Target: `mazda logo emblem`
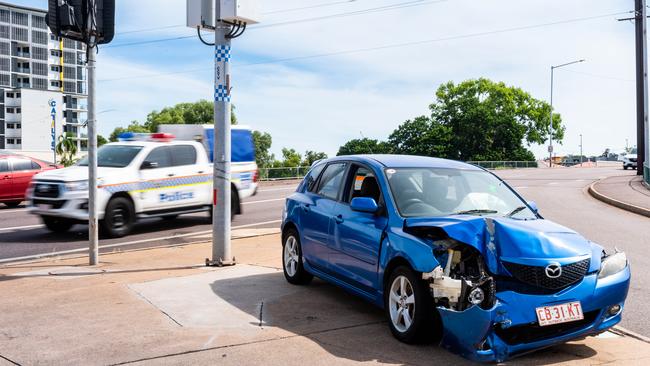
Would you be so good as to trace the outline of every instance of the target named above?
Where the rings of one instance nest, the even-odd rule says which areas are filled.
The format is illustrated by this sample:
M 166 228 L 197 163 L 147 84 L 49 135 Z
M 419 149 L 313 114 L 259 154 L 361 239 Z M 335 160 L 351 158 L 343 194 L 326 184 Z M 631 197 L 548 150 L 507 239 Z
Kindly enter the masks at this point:
M 559 278 L 562 274 L 562 268 L 560 264 L 555 262 L 548 265 L 547 265 L 545 269 L 545 273 L 547 277 L 552 279 Z

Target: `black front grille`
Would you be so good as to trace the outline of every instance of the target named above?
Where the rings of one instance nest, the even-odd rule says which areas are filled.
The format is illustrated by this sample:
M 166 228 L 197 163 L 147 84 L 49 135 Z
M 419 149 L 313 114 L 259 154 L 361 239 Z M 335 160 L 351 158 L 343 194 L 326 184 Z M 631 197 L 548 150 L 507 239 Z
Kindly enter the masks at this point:
M 500 339 L 510 345 L 515 345 L 534 342 L 556 337 L 578 331 L 589 326 L 595 321 L 601 310 L 596 310 L 584 314 L 584 319 L 567 323 L 558 324 L 546 326 L 541 326 L 537 323 L 533 323 L 524 325 L 514 326 L 504 329 L 496 325 L 495 332 Z
M 588 270 L 590 265 L 590 259 L 586 259 L 581 261 L 566 265 L 561 266 L 561 275 L 557 278 L 551 278 L 547 275 L 545 266 L 532 266 L 519 264 L 508 262 L 503 262 L 504 267 L 509 271 L 514 278 L 526 284 L 552 290 L 559 290 L 580 281 L 584 277 Z
M 632 162 L 637 162 L 637 158 L 630 158 L 629 161 Z
M 48 205 L 52 207 L 54 209 L 59 209 L 63 207 L 67 201 L 63 200 L 54 200 L 38 199 L 34 199 L 33 202 L 33 206 L 37 207 L 40 205 Z
M 53 198 L 58 198 L 60 194 L 60 188 L 59 184 L 53 183 L 43 183 L 39 182 L 34 185 L 34 197 Z

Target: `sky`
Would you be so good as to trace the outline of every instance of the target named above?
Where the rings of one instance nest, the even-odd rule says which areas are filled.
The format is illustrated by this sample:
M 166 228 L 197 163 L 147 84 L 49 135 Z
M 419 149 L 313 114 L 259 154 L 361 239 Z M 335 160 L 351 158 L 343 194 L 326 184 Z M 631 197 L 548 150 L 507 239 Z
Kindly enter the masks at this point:
M 233 100 L 240 123 L 271 134 L 273 138 L 272 152 L 280 156 L 282 147 L 289 147 L 303 153 L 307 150 L 324 151 L 332 157 L 347 140 L 364 137 L 384 140 L 400 123 L 418 116 L 427 115 L 439 84 L 483 77 L 522 88 L 536 98 L 548 101 L 550 97 L 550 67 L 579 59 L 586 62 L 555 70 L 554 109 L 563 116 L 566 134 L 563 144 L 555 149 L 558 155 L 579 153 L 582 134 L 585 155 L 600 154 L 607 148 L 620 151 L 636 142 L 634 23 L 616 20 L 632 16 L 634 0 L 272 0 L 259 0 L 262 8 L 261 22 L 233 41 L 232 76 Z M 126 126 L 132 120 L 144 121 L 149 112 L 179 103 L 212 98 L 214 76 L 213 49 L 199 42 L 195 30 L 185 27 L 186 0 L 116 0 L 116 36 L 111 44 L 100 47 L 98 58 L 98 112 L 99 132 L 106 137 L 115 127 Z M 12 0 L 19 4 L 46 9 L 47 0 Z M 529 148 L 539 157 L 546 156 L 546 147 L 534 145 Z M 150 43 L 146 42 L 179 37 L 187 38 Z

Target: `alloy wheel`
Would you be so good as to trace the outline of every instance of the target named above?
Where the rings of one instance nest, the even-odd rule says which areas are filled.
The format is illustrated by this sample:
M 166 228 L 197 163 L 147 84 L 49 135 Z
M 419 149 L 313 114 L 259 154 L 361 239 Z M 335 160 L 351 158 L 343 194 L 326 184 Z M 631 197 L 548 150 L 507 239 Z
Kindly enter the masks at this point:
M 401 333 L 407 332 L 413 323 L 415 312 L 415 297 L 413 287 L 407 277 L 401 275 L 395 278 L 390 288 L 389 299 L 389 308 L 390 316 L 393 326 Z
M 294 277 L 297 274 L 299 256 L 298 258 L 298 244 L 296 238 L 293 236 L 289 236 L 286 240 L 283 253 L 283 257 L 285 266 L 285 270 L 290 277 Z

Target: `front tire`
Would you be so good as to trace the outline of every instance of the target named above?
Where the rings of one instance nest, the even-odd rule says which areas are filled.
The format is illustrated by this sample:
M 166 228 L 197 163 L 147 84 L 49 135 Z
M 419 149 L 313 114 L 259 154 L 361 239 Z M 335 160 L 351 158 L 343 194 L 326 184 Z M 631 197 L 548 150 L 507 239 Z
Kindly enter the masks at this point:
M 625 164 L 623 168 L 625 169 L 623 170 L 628 170 L 628 166 L 626 165 Z
M 63 233 L 67 232 L 71 229 L 74 224 L 70 221 L 65 219 L 54 217 L 46 216 L 42 216 L 41 218 L 44 224 L 47 228 L 49 230 L 56 233 Z
M 289 283 L 296 285 L 307 285 L 312 281 L 313 276 L 305 270 L 303 264 L 302 251 L 300 243 L 300 239 L 298 233 L 295 229 L 288 229 L 283 236 L 283 270 L 285 278 Z
M 105 235 L 111 238 L 119 238 L 128 235 L 132 230 L 135 220 L 135 211 L 132 203 L 129 199 L 122 197 L 117 197 L 110 200 L 106 208 L 104 218 L 101 222 L 101 227 Z
M 23 201 L 15 201 L 13 202 L 4 202 L 4 205 L 8 207 L 9 208 L 15 208 L 19 206 L 22 202 Z
M 426 283 L 419 278 L 413 270 L 406 266 L 398 266 L 391 274 L 385 288 L 384 295 L 385 310 L 391 332 L 399 341 L 409 344 L 417 343 L 438 338 L 441 330 L 438 314 Z

